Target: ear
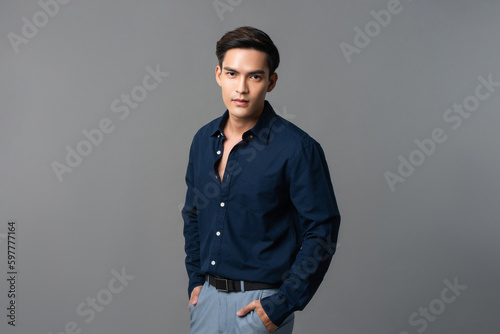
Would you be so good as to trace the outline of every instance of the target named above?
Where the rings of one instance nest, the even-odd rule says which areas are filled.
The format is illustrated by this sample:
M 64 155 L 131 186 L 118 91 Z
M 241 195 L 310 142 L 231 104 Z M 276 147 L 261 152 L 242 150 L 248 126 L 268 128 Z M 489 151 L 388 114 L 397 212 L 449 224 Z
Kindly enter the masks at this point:
M 269 80 L 269 84 L 267 90 L 267 92 L 271 92 L 274 88 L 278 79 L 278 76 L 276 72 L 275 72 L 270 76 Z
M 220 66 L 218 64 L 215 69 L 216 80 L 218 84 L 218 85 L 222 87 L 221 80 L 221 76 L 222 70 Z

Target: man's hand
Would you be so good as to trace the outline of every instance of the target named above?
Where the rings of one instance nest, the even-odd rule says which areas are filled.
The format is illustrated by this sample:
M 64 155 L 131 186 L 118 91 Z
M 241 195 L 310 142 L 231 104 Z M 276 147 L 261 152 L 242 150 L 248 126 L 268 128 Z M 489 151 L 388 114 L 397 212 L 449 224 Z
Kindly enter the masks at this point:
M 260 300 L 254 300 L 249 304 L 241 309 L 237 312 L 237 315 L 241 317 L 244 316 L 253 310 L 256 312 L 260 319 L 263 323 L 268 331 L 271 333 L 277 330 L 278 328 L 269 318 L 262 306 Z
M 192 291 L 189 302 L 188 307 L 188 312 L 191 304 L 193 305 L 193 306 L 197 304 L 199 295 L 203 286 L 201 285 L 196 287 L 192 290 Z

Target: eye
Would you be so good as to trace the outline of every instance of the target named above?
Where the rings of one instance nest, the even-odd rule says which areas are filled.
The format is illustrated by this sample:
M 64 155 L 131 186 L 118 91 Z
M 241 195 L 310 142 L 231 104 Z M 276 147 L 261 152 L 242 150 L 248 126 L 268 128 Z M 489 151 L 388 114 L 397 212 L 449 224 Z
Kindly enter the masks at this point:
M 257 74 L 253 75 L 252 76 L 251 78 L 256 80 L 260 80 L 261 78 L 261 76 L 259 75 L 255 75 Z
M 228 72 L 225 74 L 229 77 L 234 77 L 235 75 L 235 73 L 233 72 Z

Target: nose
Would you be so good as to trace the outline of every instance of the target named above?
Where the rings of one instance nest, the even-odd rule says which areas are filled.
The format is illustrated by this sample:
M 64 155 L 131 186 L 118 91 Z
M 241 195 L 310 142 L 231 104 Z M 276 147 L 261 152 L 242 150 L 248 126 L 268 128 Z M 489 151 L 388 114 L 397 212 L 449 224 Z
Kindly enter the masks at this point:
M 240 94 L 247 94 L 248 92 L 248 87 L 246 79 L 242 75 L 239 79 L 238 83 L 236 87 L 236 92 Z

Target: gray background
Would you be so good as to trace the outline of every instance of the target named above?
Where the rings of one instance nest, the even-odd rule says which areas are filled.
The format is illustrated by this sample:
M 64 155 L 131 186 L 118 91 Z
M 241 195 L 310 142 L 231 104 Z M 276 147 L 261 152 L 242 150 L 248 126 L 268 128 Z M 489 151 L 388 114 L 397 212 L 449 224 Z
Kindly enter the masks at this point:
M 479 84 L 478 76 L 500 81 L 499 57 L 500 51 L 500 1 L 401 0 L 400 12 L 348 61 L 339 47 L 342 42 L 354 45 L 355 29 L 375 20 L 370 11 L 387 9 L 388 0 L 313 1 L 259 0 L 220 0 L 229 7 L 219 16 L 212 1 L 74 1 L 60 6 L 59 11 L 15 52 L 8 33 L 22 36 L 23 16 L 31 22 L 41 7 L 35 0 L 0 3 L 0 224 L 0 333 L 61 333 L 68 322 L 74 321 L 82 333 L 188 333 L 187 289 L 180 210 L 185 194 L 184 177 L 190 140 L 198 128 L 224 112 L 219 86 L 214 81 L 215 43 L 225 32 L 241 25 L 253 25 L 269 33 L 282 53 L 277 88 L 267 97 L 277 111 L 316 138 L 325 148 L 342 217 L 338 251 L 319 291 L 306 310 L 297 314 L 296 333 L 496 333 L 499 327 L 498 201 L 500 193 L 499 162 L 500 87 L 455 129 L 442 119 L 447 109 L 463 102 Z M 383 173 L 397 171 L 400 155 L 407 159 L 418 148 L 413 140 L 431 138 L 432 129 L 441 127 L 448 138 L 408 177 L 391 191 Z M 109 118 L 115 127 L 60 183 L 52 167 L 53 162 L 65 163 L 67 144 L 74 149 L 85 138 L 81 131 L 95 129 L 103 118 Z M 9 218 L 18 221 L 18 326 L 7 326 L 7 246 L 5 235 Z M 146 66 L 170 73 L 123 121 L 111 108 L 112 102 L 141 84 L 146 72 Z M 89 322 L 75 311 L 79 304 L 98 295 L 124 266 L 127 274 L 136 277 Z M 451 304 L 440 301 L 446 280 L 466 286 Z M 435 309 L 432 322 L 417 314 L 418 326 L 408 318 L 421 307 Z

